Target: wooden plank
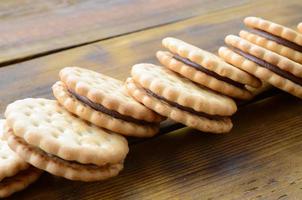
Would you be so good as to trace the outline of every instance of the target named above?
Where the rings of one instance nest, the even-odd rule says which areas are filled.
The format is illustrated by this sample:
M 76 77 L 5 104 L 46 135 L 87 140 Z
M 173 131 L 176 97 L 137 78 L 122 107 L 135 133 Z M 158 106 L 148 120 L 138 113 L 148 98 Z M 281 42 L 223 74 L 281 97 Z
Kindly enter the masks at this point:
M 71 47 L 111 37 L 152 27 L 177 21 L 182 19 L 217 10 L 221 10 L 235 6 L 245 4 L 249 1 L 235 0 L 226 2 L 221 0 L 216 1 L 206 0 L 190 0 L 186 1 L 174 0 L 167 1 L 157 0 L 146 1 L 134 0 L 121 1 L 123 0 L 105 1 L 92 0 L 82 1 L 78 0 L 72 1 L 58 0 L 52 1 L 34 0 L 22 1 L 12 0 L 10 1 L 0 1 L 0 62 L 2 64 L 16 60 L 48 53 L 48 52 Z
M 272 4 L 272 1 L 263 1 L 260 5 L 258 2 L 245 6 L 232 8 L 203 15 L 184 21 L 165 26 L 152 29 L 100 42 L 69 50 L 21 63 L 0 68 L 0 116 L 3 116 L 3 112 L 7 104 L 15 100 L 30 97 L 45 97 L 52 98 L 50 86 L 58 79 L 58 72 L 62 67 L 76 65 L 93 69 L 122 80 L 129 76 L 129 70 L 133 64 L 141 62 L 152 62 L 157 63 L 154 55 L 156 51 L 161 48 L 161 39 L 167 36 L 175 36 L 197 45 L 205 49 L 212 51 L 216 51 L 219 46 L 223 44 L 223 39 L 227 34 L 232 33 L 236 34 L 243 27 L 242 22 L 243 17 L 250 14 L 261 16 L 294 27 L 301 18 L 300 11 L 302 8 L 300 1 L 291 1 L 291 3 L 286 3 Z M 268 12 L 271 10 L 275 12 Z
M 299 199 L 302 195 L 302 140 L 301 123 L 302 101 L 292 96 L 282 94 L 245 107 L 238 112 L 234 118 L 235 128 L 226 136 L 206 134 L 186 128 L 161 137 L 131 146 L 131 151 L 126 161 L 124 170 L 118 177 L 102 182 L 88 183 L 74 182 L 44 174 L 40 180 L 25 191 L 15 195 L 13 199 L 65 199 L 204 199 L 276 199 L 286 197 L 285 199 Z
M 301 119 L 302 103 L 299 99 L 283 94 L 252 105 L 247 106 L 239 111 L 234 118 L 235 127 L 230 134 L 223 136 L 204 134 L 186 128 L 161 137 L 131 146 L 131 151 L 126 161 L 125 169 L 120 176 L 103 182 L 89 183 L 74 182 L 44 174 L 40 180 L 28 189 L 12 197 L 12 199 L 138 199 L 147 198 L 153 199 L 269 199 L 286 198 L 291 199 L 301 197 L 302 179 L 301 158 Z M 301 20 L 300 11 L 302 7 L 300 1 L 280 1 L 276 4 L 271 1 L 263 1 L 262 3 L 254 2 L 247 6 L 237 7 L 210 13 L 184 21 L 100 42 L 25 62 L 0 68 L 0 112 L 2 113 L 7 103 L 17 99 L 28 97 L 52 97 L 50 87 L 57 79 L 57 74 L 60 68 L 69 65 L 78 65 L 103 72 L 120 79 L 126 78 L 132 65 L 138 62 L 156 62 L 154 55 L 155 51 L 160 48 L 160 40 L 166 36 L 175 36 L 214 52 L 223 42 L 223 37 L 230 33 L 236 33 L 243 27 L 241 22 L 243 17 L 247 15 L 258 15 L 293 27 Z

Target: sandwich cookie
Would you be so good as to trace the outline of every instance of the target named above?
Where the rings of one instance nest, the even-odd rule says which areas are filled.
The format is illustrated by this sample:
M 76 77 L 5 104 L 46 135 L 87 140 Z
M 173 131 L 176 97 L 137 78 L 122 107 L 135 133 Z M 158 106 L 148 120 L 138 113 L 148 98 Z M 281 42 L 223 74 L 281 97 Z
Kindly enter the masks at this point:
M 287 27 L 256 17 L 248 17 L 244 19 L 245 26 L 252 28 L 248 31 L 241 31 L 239 35 L 243 38 L 253 43 L 276 53 L 286 57 L 298 63 L 302 64 L 302 35 L 296 31 Z
M 5 122 L 4 120 L 0 120 L 0 198 L 7 197 L 14 193 L 22 190 L 38 179 L 42 172 L 42 171 L 33 167 L 28 164 L 23 160 L 13 151 L 9 147 L 6 141 L 3 136 L 3 126 Z
M 159 122 L 163 120 L 163 118 L 136 101 L 128 95 L 123 82 L 93 71 L 77 67 L 68 67 L 60 70 L 60 77 L 61 81 L 58 82 L 52 87 L 54 95 L 60 104 L 70 112 L 96 125 L 126 136 L 147 137 L 155 136 L 159 129 Z
M 245 86 L 248 85 L 255 88 L 261 86 L 261 82 L 256 78 L 249 74 L 225 62 L 217 56 L 211 53 L 177 39 L 171 37 L 163 39 L 162 44 L 170 51 L 158 51 L 156 55 L 161 64 L 173 71 L 195 82 L 212 90 L 228 96 L 240 99 L 250 99 L 252 96 Z
M 54 175 L 73 180 L 88 181 L 96 181 L 106 179 L 117 175 L 123 169 L 123 162 L 128 152 L 128 146 L 127 141 L 124 137 L 109 131 L 97 127 L 78 118 L 67 111 L 57 102 L 53 100 L 41 99 L 25 99 L 16 101 L 8 106 L 5 113 L 8 128 L 6 131 L 6 135 L 9 147 L 25 161 L 38 168 L 46 171 Z
M 302 22 L 300 23 L 299 23 L 297 27 L 300 33 L 302 33 Z
M 151 64 L 138 64 L 133 66 L 131 72 L 132 78 L 127 78 L 126 85 L 129 92 L 135 99 L 154 111 L 175 121 L 196 129 L 206 132 L 219 133 L 224 133 L 230 131 L 232 127 L 232 123 L 229 117 L 234 114 L 237 108 L 235 102 L 231 99 L 225 96 L 213 92 L 197 85 L 187 79 L 180 76 L 164 67 L 158 66 Z
M 232 35 L 228 35 L 225 39 L 226 44 L 231 48 L 221 47 L 219 50 L 219 55 L 225 59 L 228 62 L 239 68 L 248 72 L 262 80 L 269 83 L 274 86 L 285 91 L 290 93 L 298 97 L 302 98 L 302 65 L 287 58 L 283 56 L 277 54 L 271 51 L 254 44 L 242 38 Z

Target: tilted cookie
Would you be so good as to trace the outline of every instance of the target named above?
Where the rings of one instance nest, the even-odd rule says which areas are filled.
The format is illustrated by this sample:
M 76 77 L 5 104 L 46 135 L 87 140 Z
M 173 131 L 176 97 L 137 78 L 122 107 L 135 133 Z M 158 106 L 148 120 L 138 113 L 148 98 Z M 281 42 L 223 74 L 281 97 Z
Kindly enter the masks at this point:
M 298 63 L 302 64 L 302 34 L 301 34 L 294 30 L 289 28 L 258 17 L 248 17 L 244 19 L 245 25 L 252 29 L 248 32 L 249 31 L 241 31 L 239 35 L 243 38 L 253 43 L 262 47 L 270 50 L 276 53 L 286 57 Z
M 8 177 L 4 179 L 0 182 L 0 198 L 4 198 L 9 196 L 26 188 L 31 184 L 35 182 L 40 176 L 42 173 L 42 171 L 34 167 L 30 166 L 28 169 L 21 171 L 17 174 L 11 177 Z
M 0 120 L 0 198 L 3 198 L 9 196 L 14 193 L 24 189 L 33 182 L 38 179 L 38 178 L 43 171 L 36 169 L 28 164 L 23 160 L 13 151 L 9 147 L 6 140 L 2 139 L 3 134 L 4 130 L 3 131 L 4 120 Z
M 7 106 L 5 113 L 8 128 L 6 135 L 9 146 L 13 150 L 24 160 L 36 167 L 44 170 L 55 175 L 64 177 L 68 179 L 86 181 L 91 181 L 102 180 L 117 175 L 119 171 L 123 169 L 123 162 L 129 150 L 127 141 L 124 137 L 104 129 L 99 128 L 78 118 L 67 111 L 58 103 L 54 100 L 40 99 L 26 99 L 17 101 Z
M 7 141 L 3 139 L 0 139 L 0 181 L 4 179 L 5 177 L 9 177 L 13 176 L 19 172 L 20 171 L 27 169 L 29 166 L 29 165 L 10 149 L 7 144 Z M 4 124 L 4 120 L 0 120 L 0 136 L 3 137 L 3 134 L 4 130 L 2 125 Z
M 124 87 L 124 83 L 120 81 L 96 72 L 81 68 L 75 67 L 68 67 L 60 70 L 60 79 L 62 80 L 53 85 L 53 91 L 54 95 L 61 105 L 62 105 L 70 112 L 98 126 L 127 136 L 148 137 L 155 135 L 158 131 L 159 127 L 159 123 L 164 118 L 160 116 L 136 101 L 128 95 Z
M 259 80 L 247 73 L 223 61 L 222 59 L 215 55 L 183 41 L 169 37 L 162 40 L 163 46 L 167 48 L 170 52 L 162 51 L 158 51 L 156 55 L 161 64 L 189 79 L 210 89 L 231 97 L 242 99 L 247 99 L 251 98 L 251 93 L 244 87 L 247 85 L 254 87 L 259 87 L 261 84 Z
M 299 23 L 297 27 L 300 33 L 302 33 L 302 22 L 300 23 Z
M 232 127 L 232 123 L 229 118 L 237 109 L 235 102 L 231 99 L 227 97 L 198 86 L 192 82 L 163 67 L 150 64 L 138 64 L 133 66 L 131 71 L 132 79 L 127 80 L 126 85 L 129 92 L 136 100 L 142 103 L 149 108 L 162 115 L 170 118 L 175 121 L 182 123 L 188 126 L 205 132 L 220 133 L 228 132 Z
M 271 84 L 276 87 L 288 92 L 298 97 L 302 98 L 302 65 L 287 58 L 271 51 L 263 48 L 252 43 L 242 38 L 232 35 L 228 35 L 225 39 L 226 44 L 231 48 L 221 47 L 219 50 L 219 55 L 225 59 L 228 62 L 252 74 L 262 80 Z

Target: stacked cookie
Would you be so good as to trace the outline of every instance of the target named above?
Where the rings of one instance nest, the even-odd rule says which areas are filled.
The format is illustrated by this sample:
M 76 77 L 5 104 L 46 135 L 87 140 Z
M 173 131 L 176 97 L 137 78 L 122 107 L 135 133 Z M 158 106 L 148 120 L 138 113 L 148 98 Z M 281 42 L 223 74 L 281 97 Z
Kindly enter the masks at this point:
M 68 67 L 60 70 L 60 81 L 54 84 L 53 88 L 53 94 L 61 105 L 70 112 L 82 119 L 90 122 L 98 126 L 126 136 L 145 137 L 150 137 L 158 133 L 159 128 L 159 124 L 164 118 L 137 102 L 127 94 L 123 82 L 96 72 L 77 67 Z
M 248 86 L 255 88 L 261 87 L 261 82 L 253 76 L 225 62 L 219 57 L 209 52 L 180 40 L 173 38 L 166 38 L 162 40 L 162 45 L 169 50 L 167 51 L 158 51 L 156 55 L 158 59 L 164 66 L 186 78 L 208 89 L 233 98 L 240 99 L 251 99 L 252 95 L 250 91 L 245 87 Z
M 115 176 L 122 170 L 124 160 L 129 150 L 127 141 L 124 136 L 149 137 L 158 133 L 159 127 L 159 123 L 165 119 L 136 101 L 127 94 L 123 82 L 87 69 L 76 67 L 66 67 L 59 72 L 60 80 L 53 85 L 53 93 L 58 101 L 43 99 L 29 99 L 19 100 L 7 106 L 5 114 L 8 128 L 6 132 L 8 145 L 14 151 L 25 161 L 38 168 L 46 171 L 54 175 L 73 180 L 88 181 L 94 181 L 106 179 Z
M 123 162 L 128 152 L 128 145 L 125 138 L 115 133 L 97 127 L 78 118 L 67 111 L 56 101 L 44 99 L 26 99 L 16 101 L 8 106 L 5 113 L 8 130 L 6 131 L 8 146 L 25 161 L 34 166 L 55 175 L 64 177 L 72 180 L 91 181 L 102 180 L 116 175 L 123 169 Z
M 158 133 L 160 123 L 167 118 L 204 132 L 217 133 L 225 133 L 230 131 L 233 125 L 230 117 L 237 111 L 237 106 L 233 98 L 237 100 L 248 100 L 268 86 L 267 82 L 296 96 L 302 98 L 302 34 L 280 25 L 256 17 L 247 17 L 244 22 L 252 31 L 240 31 L 240 37 L 232 35 L 225 37 L 226 44 L 230 47 L 220 47 L 218 56 L 178 39 L 169 37 L 162 40 L 163 45 L 168 51 L 157 51 L 156 56 L 163 66 L 146 63 L 136 64 L 131 68 L 131 75 L 125 83 L 102 74 L 90 70 L 77 67 L 67 67 L 61 70 L 59 74 L 60 80 L 52 86 L 53 94 L 57 100 L 51 100 L 39 98 L 30 98 L 16 101 L 7 106 L 5 113 L 6 118 L 4 131 L 0 130 L 0 137 L 4 133 L 0 145 L 0 198 L 7 196 L 26 187 L 37 179 L 41 173 L 40 169 L 71 180 L 90 181 L 103 180 L 117 175 L 123 168 L 123 164 L 129 150 L 128 143 L 125 136 L 138 137 L 152 137 Z M 302 24 L 298 24 L 298 28 L 302 33 Z
M 233 114 L 237 109 L 235 102 L 229 98 L 199 87 L 190 81 L 163 67 L 150 64 L 145 63 L 134 65 L 131 72 L 132 78 L 127 78 L 126 85 L 129 92 L 135 99 L 156 112 L 175 121 L 196 129 L 206 132 L 219 133 L 224 133 L 229 131 L 232 127 L 232 123 L 229 116 Z
M 123 82 L 93 71 L 77 67 L 68 67 L 61 70 L 59 74 L 60 80 L 53 85 L 53 93 L 57 101 L 39 98 L 32 98 L 16 101 L 7 106 L 5 113 L 7 129 L 5 134 L 9 147 L 21 158 L 33 166 L 48 172 L 54 175 L 73 180 L 88 181 L 94 181 L 103 180 L 115 176 L 123 169 L 123 163 L 129 150 L 127 141 L 124 136 L 147 137 L 155 136 L 159 129 L 159 123 L 166 119 L 136 101 L 128 95 Z
M 32 183 L 37 179 L 38 179 L 42 172 L 36 168 L 32 167 L 23 160 L 13 151 L 9 148 L 7 142 L 4 137 L 4 125 L 5 121 L 0 119 L 0 198 L 6 197 L 12 194 L 25 188 Z
M 158 51 L 156 54 L 157 58 L 164 67 L 146 63 L 138 64 L 133 66 L 131 72 L 132 77 L 127 79 L 126 84 L 129 94 L 138 101 L 159 114 L 175 121 L 204 132 L 217 133 L 225 133 L 230 131 L 233 126 L 230 117 L 238 110 L 233 98 L 248 100 L 254 95 L 247 89 L 247 85 L 253 88 L 261 87 L 261 83 L 258 79 L 244 71 L 233 66 L 227 63 L 217 56 L 213 54 L 178 39 L 170 37 L 163 39 L 162 44 L 170 51 Z
M 249 31 L 240 31 L 240 37 L 234 35 L 230 35 L 225 38 L 225 41 L 228 47 L 221 47 L 219 50 L 219 55 L 229 63 L 257 77 L 263 81 L 267 82 L 276 87 L 302 99 L 302 34 L 284 26 L 260 18 L 252 17 L 246 17 L 244 23 L 252 29 Z

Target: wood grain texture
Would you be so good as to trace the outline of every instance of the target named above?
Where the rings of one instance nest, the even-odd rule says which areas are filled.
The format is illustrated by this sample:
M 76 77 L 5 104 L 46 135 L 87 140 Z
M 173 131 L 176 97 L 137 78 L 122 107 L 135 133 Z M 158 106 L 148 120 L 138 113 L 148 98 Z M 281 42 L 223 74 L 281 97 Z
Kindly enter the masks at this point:
M 161 39 L 167 36 L 174 36 L 185 40 L 210 51 L 216 51 L 220 45 L 223 45 L 223 39 L 226 35 L 231 33 L 236 34 L 243 26 L 242 21 L 243 17 L 253 14 L 267 18 L 292 27 L 296 25 L 301 19 L 300 10 L 302 10 L 302 6 L 299 1 L 294 1 L 290 4 L 280 2 L 278 5 L 275 1 L 265 1 L 252 3 L 247 6 L 237 7 L 211 13 L 180 22 L 111 39 L 76 48 L 25 62 L 0 68 L 0 116 L 1 116 L 7 104 L 15 100 L 30 97 L 52 97 L 50 87 L 58 78 L 58 72 L 62 67 L 75 65 L 96 70 L 122 80 L 129 76 L 129 72 L 132 65 L 141 62 L 149 62 L 158 63 L 155 58 L 155 52 L 161 48 Z M 274 10 L 273 15 L 267 10 Z
M 14 0 L 0 2 L 0 63 L 5 63 L 47 53 L 48 52 L 71 47 L 90 42 L 152 27 L 173 22 L 201 14 L 217 10 L 221 10 L 235 6 L 239 6 L 248 2 L 247 0 L 235 0 L 231 1 L 191 0 L 186 1 L 178 0 L 171 0 L 167 1 L 157 0 L 150 0 L 146 1 L 138 0 L 112 0 L 108 1 L 88 0 L 83 1 L 77 0 L 56 0 L 52 1 L 36 0 L 20 1 Z
M 12 199 L 68 199 L 170 199 L 259 199 L 299 199 L 302 195 L 302 140 L 301 123 L 302 101 L 289 95 L 283 94 L 245 107 L 236 114 L 234 118 L 235 127 L 232 132 L 224 136 L 205 134 L 186 128 L 171 133 L 158 138 L 131 146 L 131 150 L 126 162 L 125 169 L 118 177 L 102 182 L 90 183 L 72 182 L 44 174 L 40 180 L 25 191 L 15 195 Z
M 89 183 L 73 182 L 44 173 L 39 181 L 24 191 L 13 195 L 11 199 L 127 199 L 239 199 L 300 199 L 302 195 L 302 161 L 301 157 L 302 149 L 302 127 L 301 123 L 302 101 L 287 94 L 282 94 L 242 107 L 234 117 L 235 126 L 231 133 L 221 136 L 206 134 L 187 128 L 182 129 L 163 136 L 142 142 L 135 142 L 131 147 L 126 162 L 124 171 L 118 177 L 102 182 Z M 157 63 L 154 56 L 156 51 L 161 48 L 161 38 L 168 36 L 174 36 L 197 45 L 207 50 L 216 51 L 223 42 L 224 36 L 231 33 L 236 34 L 243 27 L 242 18 L 248 15 L 257 15 L 293 27 L 301 20 L 302 5 L 299 0 L 289 1 L 251 1 L 251 3 L 222 10 L 218 9 L 187 20 L 134 33 L 102 41 L 24 62 L 0 68 L 0 114 L 1 118 L 6 105 L 14 100 L 29 97 L 45 97 L 52 98 L 50 87 L 58 78 L 58 71 L 65 66 L 76 65 L 99 71 L 122 80 L 126 78 L 132 65 L 139 62 L 152 62 Z M 36 8 L 36 12 L 44 12 L 42 8 Z M 15 4 L 16 8 L 24 9 L 26 8 Z

